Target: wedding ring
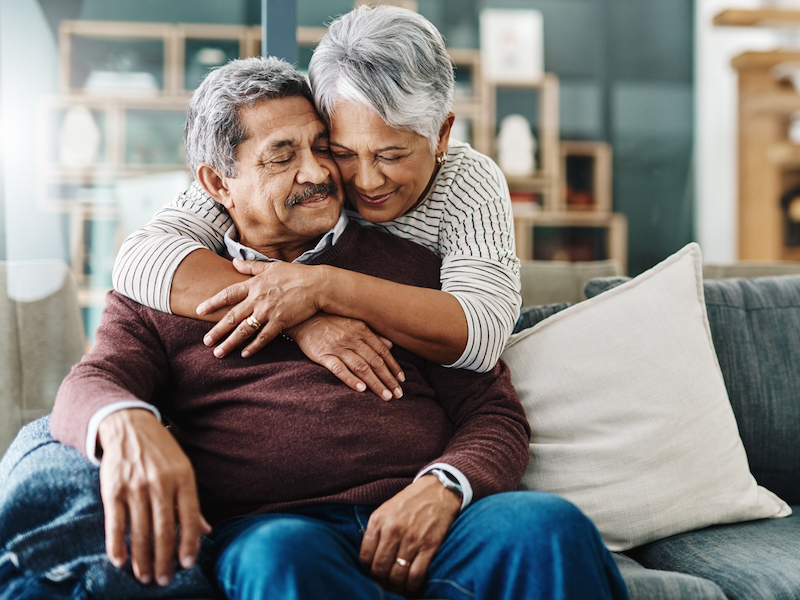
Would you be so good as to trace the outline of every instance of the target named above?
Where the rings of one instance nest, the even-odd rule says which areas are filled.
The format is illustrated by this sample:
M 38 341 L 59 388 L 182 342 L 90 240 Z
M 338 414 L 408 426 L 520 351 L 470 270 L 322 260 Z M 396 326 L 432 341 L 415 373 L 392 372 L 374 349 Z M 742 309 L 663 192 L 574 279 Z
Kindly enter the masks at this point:
M 256 317 L 252 314 L 246 319 L 246 323 L 250 326 L 256 330 L 260 329 L 261 325 L 261 324 Z
M 409 566 L 410 562 L 402 558 L 397 557 L 395 560 L 395 563 L 404 568 Z

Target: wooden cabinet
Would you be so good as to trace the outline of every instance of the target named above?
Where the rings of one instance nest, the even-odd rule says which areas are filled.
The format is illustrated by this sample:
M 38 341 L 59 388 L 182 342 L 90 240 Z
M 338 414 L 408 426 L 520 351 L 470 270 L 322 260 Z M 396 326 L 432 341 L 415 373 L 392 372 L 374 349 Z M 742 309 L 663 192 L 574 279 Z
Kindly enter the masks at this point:
M 788 132 L 794 112 L 800 111 L 800 95 L 789 80 L 781 77 L 779 71 L 784 67 L 795 68 L 800 61 L 800 51 L 775 50 L 771 51 L 747 51 L 735 57 L 731 63 L 738 74 L 738 258 L 742 260 L 800 260 L 800 238 L 789 233 L 800 226 L 781 205 L 782 196 L 800 183 L 800 148 L 789 140 Z M 732 26 L 781 27 L 800 27 L 800 12 L 775 9 L 750 10 L 732 9 L 719 13 L 714 19 L 715 25 Z

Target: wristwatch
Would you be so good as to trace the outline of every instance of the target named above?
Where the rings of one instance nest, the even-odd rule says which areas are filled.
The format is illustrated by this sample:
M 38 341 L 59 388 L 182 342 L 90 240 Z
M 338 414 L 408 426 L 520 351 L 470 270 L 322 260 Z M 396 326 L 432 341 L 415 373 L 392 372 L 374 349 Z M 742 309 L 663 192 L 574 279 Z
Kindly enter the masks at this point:
M 436 476 L 444 487 L 458 493 L 463 498 L 464 495 L 462 487 L 454 476 L 443 469 L 435 468 L 429 471 L 428 474 L 432 474 Z

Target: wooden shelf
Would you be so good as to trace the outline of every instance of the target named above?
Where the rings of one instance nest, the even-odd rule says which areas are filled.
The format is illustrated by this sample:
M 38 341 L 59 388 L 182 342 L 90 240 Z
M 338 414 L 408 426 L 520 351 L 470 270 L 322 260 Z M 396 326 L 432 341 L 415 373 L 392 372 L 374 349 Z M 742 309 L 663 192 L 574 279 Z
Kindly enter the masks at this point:
M 604 258 L 613 259 L 619 262 L 624 273 L 627 268 L 627 248 L 628 230 L 626 217 L 622 214 L 606 212 L 539 211 L 529 206 L 513 204 L 515 229 L 516 251 L 521 260 L 530 260 L 534 258 L 533 247 L 533 228 L 538 227 L 569 228 L 593 228 L 606 230 L 606 245 Z
M 800 10 L 764 9 L 727 9 L 717 14 L 713 20 L 713 25 L 726 26 L 772 27 L 800 26 Z
M 791 85 L 775 76 L 774 67 L 787 62 L 800 62 L 800 52 L 782 51 L 759 52 L 749 51 L 734 58 L 732 64 L 738 72 L 738 188 L 738 259 L 743 260 L 763 260 L 770 261 L 797 258 L 797 253 L 786 246 L 786 216 L 780 204 L 780 200 L 800 162 L 800 150 L 789 142 L 788 130 L 792 113 L 800 110 L 800 96 Z M 772 12 L 757 11 L 761 17 Z

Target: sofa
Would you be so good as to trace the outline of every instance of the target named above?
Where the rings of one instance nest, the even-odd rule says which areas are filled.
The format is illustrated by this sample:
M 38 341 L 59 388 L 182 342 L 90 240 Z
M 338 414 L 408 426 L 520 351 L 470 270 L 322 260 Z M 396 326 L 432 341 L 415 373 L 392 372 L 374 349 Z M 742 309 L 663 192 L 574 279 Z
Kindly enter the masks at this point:
M 752 475 L 767 491 L 795 509 L 792 515 L 715 524 L 662 537 L 613 553 L 633 600 L 723 600 L 800 600 L 800 443 L 800 291 L 800 275 L 769 275 L 765 277 L 706 279 L 700 287 L 718 365 Z M 569 295 L 550 297 L 547 304 L 526 303 L 518 335 L 533 339 L 558 319 L 565 324 L 577 308 L 593 303 L 604 316 L 603 297 L 623 297 L 632 280 L 619 276 L 615 265 L 527 265 L 522 277 L 536 277 L 539 289 L 569 289 Z M 14 484 L 25 465 L 46 463 L 54 442 L 45 440 L 47 425 L 46 416 L 26 426 L 40 441 L 27 447 L 17 447 L 0 462 L 0 574 L 9 560 L 26 572 L 46 572 L 53 581 L 75 571 L 75 565 L 39 563 L 34 552 L 13 534 L 19 526 L 16 515 L 8 513 L 13 494 L 25 496 Z M 101 508 L 83 506 L 68 515 L 39 515 L 42 534 L 64 531 L 63 540 L 77 534 L 82 545 L 94 552 L 95 561 L 102 562 L 102 537 L 78 531 L 77 523 L 96 528 L 102 521 Z M 39 317 L 32 318 L 28 327 L 15 327 L 18 337 L 32 336 L 38 346 L 58 355 L 61 345 L 71 361 L 76 355 L 75 341 L 51 331 L 52 337 L 43 341 L 38 327 L 63 327 L 74 332 L 75 323 L 61 313 L 57 322 L 43 318 L 54 311 L 53 305 L 45 304 Z M 4 388 L 3 401 L 15 419 L 34 418 L 38 414 L 20 412 L 21 403 L 32 401 L 17 388 Z M 81 463 L 82 458 L 75 452 L 75 478 L 64 482 L 65 487 L 89 485 L 96 474 Z M 798 265 L 758 266 L 732 267 L 750 277 L 763 273 L 797 272 Z M 200 585 L 172 595 L 167 590 L 158 597 L 211 598 L 214 593 Z M 108 583 L 106 572 L 94 563 L 80 570 L 79 575 L 90 581 Z M 0 339 L 4 358 L 19 352 L 12 335 Z M 37 410 L 42 411 L 52 399 L 52 390 L 43 386 Z M 581 292 L 575 290 L 574 281 L 588 274 L 592 278 Z M 709 275 L 727 276 L 726 268 L 704 266 Z M 128 579 L 116 583 L 131 590 L 130 597 L 138 597 Z M 66 274 L 67 297 L 75 292 Z M 611 375 L 620 380 L 628 375 L 614 372 L 612 364 Z M 30 300 L 41 302 L 40 294 Z

